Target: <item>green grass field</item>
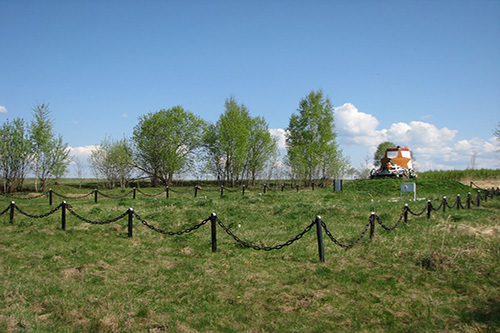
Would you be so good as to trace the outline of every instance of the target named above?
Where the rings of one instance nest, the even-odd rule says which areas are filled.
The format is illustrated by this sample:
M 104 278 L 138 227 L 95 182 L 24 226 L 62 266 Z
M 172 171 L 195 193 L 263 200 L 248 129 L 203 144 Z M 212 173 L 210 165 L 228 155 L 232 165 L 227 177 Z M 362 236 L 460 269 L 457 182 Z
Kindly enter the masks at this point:
M 170 236 L 151 231 L 135 217 L 132 238 L 128 238 L 127 217 L 109 224 L 95 225 L 83 222 L 67 212 L 66 230 L 61 230 L 61 210 L 43 219 L 28 218 L 16 211 L 13 224 L 9 224 L 9 212 L 0 217 L 0 332 L 195 332 L 199 331 L 246 332 L 288 331 L 307 332 L 378 330 L 397 331 L 499 331 L 500 325 L 500 196 L 469 210 L 448 209 L 432 212 L 431 218 L 410 216 L 408 223 L 388 232 L 376 224 L 373 240 L 366 236 L 352 249 L 342 249 L 324 235 L 326 263 L 319 262 L 315 227 L 294 243 L 279 250 L 257 251 L 237 243 L 218 226 L 217 231 L 217 252 L 212 254 L 210 222 L 187 234 Z M 93 196 L 77 199 L 75 195 L 89 193 L 89 189 L 79 189 L 67 185 L 54 187 L 80 216 L 96 221 L 110 220 L 131 208 L 155 227 L 170 231 L 184 230 L 209 217 L 212 212 L 241 239 L 260 247 L 282 244 L 296 236 L 319 215 L 339 242 L 349 243 L 358 238 L 374 211 L 388 227 L 396 223 L 401 215 L 404 203 L 399 200 L 400 181 L 396 180 L 361 180 L 345 182 L 343 192 L 334 192 L 330 189 L 273 191 L 247 190 L 244 195 L 226 190 L 224 196 L 204 186 L 195 199 L 191 188 L 174 188 L 179 191 L 188 189 L 189 193 L 171 192 L 168 201 L 164 194 L 154 198 L 140 195 L 117 199 L 100 197 L 95 204 Z M 417 180 L 417 202 L 406 201 L 414 212 L 421 212 L 429 198 L 436 207 L 445 195 L 452 204 L 459 193 L 464 199 L 470 190 L 474 198 L 477 191 L 454 181 Z M 25 212 L 34 215 L 47 213 L 61 203 L 62 198 L 54 196 L 54 204 L 49 206 L 47 197 L 25 200 L 0 197 L 0 212 L 7 208 L 12 199 Z M 101 190 L 113 196 L 121 196 L 131 190 Z M 162 189 L 140 188 L 144 193 L 157 194 Z

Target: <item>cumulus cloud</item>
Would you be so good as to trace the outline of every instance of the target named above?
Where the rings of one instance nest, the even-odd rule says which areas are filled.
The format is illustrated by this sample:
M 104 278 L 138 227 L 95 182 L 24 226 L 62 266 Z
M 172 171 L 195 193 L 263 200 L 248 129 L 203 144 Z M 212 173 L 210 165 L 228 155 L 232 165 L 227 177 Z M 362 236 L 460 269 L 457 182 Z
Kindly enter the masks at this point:
M 401 122 L 393 123 L 387 128 L 380 129 L 378 119 L 370 114 L 359 111 L 353 104 L 347 103 L 334 109 L 335 119 L 339 142 L 347 155 L 351 152 L 359 152 L 360 147 L 364 146 L 368 158 L 372 157 L 378 145 L 384 141 L 390 141 L 402 146 L 406 146 L 412 149 L 416 158 L 416 165 L 419 170 L 440 169 L 445 170 L 466 168 L 469 164 L 472 153 L 476 153 L 476 168 L 494 168 L 498 166 L 498 159 L 495 154 L 497 147 L 494 137 L 487 140 L 479 138 L 464 139 L 457 141 L 458 130 L 445 127 L 440 128 L 428 122 L 420 121 L 412 121 L 408 123 Z M 362 157 L 357 156 L 359 163 Z
M 369 145 L 375 142 L 378 144 L 384 140 L 385 136 L 385 131 L 376 130 L 380 122 L 372 115 L 361 112 L 351 103 L 345 103 L 345 104 L 334 109 L 335 116 L 336 128 L 339 138 L 345 140 L 347 144 Z
M 0 113 L 8 113 L 8 111 L 6 107 L 5 106 L 1 106 L 0 104 Z
M 72 147 L 67 147 L 70 151 L 70 157 L 73 158 L 77 158 L 81 160 L 87 160 L 93 150 L 97 147 L 99 146 L 95 145 L 86 145 L 88 146 Z
M 426 147 L 431 146 L 435 147 L 445 145 L 454 140 L 455 137 L 458 132 L 457 130 L 451 130 L 446 127 L 439 129 L 434 125 L 429 123 L 418 121 L 413 121 L 407 124 L 405 123 L 393 123 L 387 132 L 387 137 L 389 141 L 398 142 L 404 144 L 412 144 Z
M 285 133 L 286 135 L 286 130 L 280 128 L 276 128 L 274 129 L 270 128 L 269 131 L 271 135 L 277 138 L 278 145 L 278 149 L 285 149 L 286 147 L 286 138 Z

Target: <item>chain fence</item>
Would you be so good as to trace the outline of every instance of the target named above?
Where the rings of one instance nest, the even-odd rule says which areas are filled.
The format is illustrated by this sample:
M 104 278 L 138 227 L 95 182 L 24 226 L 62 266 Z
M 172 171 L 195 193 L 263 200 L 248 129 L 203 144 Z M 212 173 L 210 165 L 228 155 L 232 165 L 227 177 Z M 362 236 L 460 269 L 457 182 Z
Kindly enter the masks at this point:
M 282 249 L 283 247 L 288 246 L 292 244 L 296 241 L 303 237 L 306 233 L 310 231 L 312 227 L 315 223 L 314 221 L 309 225 L 300 233 L 298 235 L 282 244 L 277 245 L 273 246 L 260 246 L 254 245 L 248 242 L 241 239 L 232 232 L 228 227 L 223 224 L 221 220 L 217 216 L 217 222 L 220 227 L 230 236 L 237 242 L 245 247 L 254 249 L 255 250 L 260 250 L 269 251 Z
M 176 235 L 180 235 L 191 232 L 198 229 L 210 221 L 210 218 L 206 219 L 199 223 L 187 229 L 173 232 L 174 231 L 168 231 L 158 228 L 154 226 L 144 219 L 138 214 L 134 212 L 133 211 L 133 215 L 144 225 L 148 228 L 158 233 L 159 233 L 172 236 Z
M 144 226 L 153 231 L 162 234 L 172 236 L 185 234 L 195 231 L 209 222 L 212 224 L 212 251 L 215 252 L 216 246 L 216 227 L 217 225 L 236 242 L 244 247 L 259 251 L 266 251 L 279 250 L 294 243 L 300 239 L 306 234 L 316 225 L 320 260 L 324 262 L 324 255 L 322 235 L 322 230 L 333 243 L 345 249 L 349 249 L 359 244 L 370 230 L 370 239 L 374 238 L 375 222 L 379 224 L 385 231 L 392 231 L 401 225 L 402 222 L 407 222 L 408 214 L 415 216 L 422 216 L 427 210 L 427 218 L 431 218 L 431 212 L 443 209 L 443 213 L 448 206 L 449 209 L 470 208 L 473 202 L 471 194 L 469 193 L 467 199 L 466 207 L 462 204 L 460 195 L 457 195 L 456 201 L 451 205 L 447 202 L 447 197 L 443 197 L 438 207 L 434 207 L 431 200 L 428 200 L 426 205 L 420 212 L 414 212 L 406 203 L 398 219 L 394 225 L 390 226 L 383 223 L 379 215 L 373 212 L 363 230 L 355 240 L 349 243 L 340 242 L 332 233 L 328 228 L 326 223 L 318 216 L 315 221 L 306 226 L 303 231 L 298 234 L 294 237 L 283 243 L 271 246 L 260 246 L 248 241 L 242 239 L 238 236 L 218 218 L 215 213 L 198 223 L 186 229 L 178 231 L 168 231 L 155 226 L 153 224 L 142 217 L 131 208 L 118 216 L 107 220 L 99 221 L 84 217 L 74 211 L 73 207 L 64 201 L 59 205 L 46 213 L 38 215 L 32 214 L 25 211 L 16 205 L 14 201 L 0 213 L 0 217 L 10 211 L 10 223 L 12 224 L 14 220 L 14 212 L 16 211 L 29 218 L 35 219 L 39 219 L 47 217 L 62 209 L 62 229 L 65 230 L 66 220 L 66 210 L 77 219 L 86 223 L 99 225 L 110 224 L 128 217 L 128 235 L 132 238 L 133 217 L 139 220 Z M 481 201 L 487 201 L 487 196 L 483 197 L 478 193 L 476 206 L 479 206 Z M 500 196 L 500 191 L 490 191 L 494 195 Z
M 62 207 L 62 204 L 61 204 L 50 211 L 44 214 L 38 215 L 33 215 L 26 212 L 16 205 L 13 206 L 18 212 L 27 217 L 34 219 L 39 219 L 47 217 L 53 214 L 57 211 Z

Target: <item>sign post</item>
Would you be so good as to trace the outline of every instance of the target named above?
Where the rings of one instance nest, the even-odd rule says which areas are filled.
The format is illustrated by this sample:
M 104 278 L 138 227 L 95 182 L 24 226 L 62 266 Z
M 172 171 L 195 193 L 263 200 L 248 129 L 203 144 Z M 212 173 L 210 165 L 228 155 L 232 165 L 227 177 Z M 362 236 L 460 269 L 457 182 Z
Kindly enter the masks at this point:
M 401 190 L 400 197 L 402 201 L 402 199 L 403 193 L 406 192 L 412 193 L 413 191 L 414 197 L 414 201 L 416 201 L 416 183 L 408 182 L 404 182 L 402 183 L 401 184 Z

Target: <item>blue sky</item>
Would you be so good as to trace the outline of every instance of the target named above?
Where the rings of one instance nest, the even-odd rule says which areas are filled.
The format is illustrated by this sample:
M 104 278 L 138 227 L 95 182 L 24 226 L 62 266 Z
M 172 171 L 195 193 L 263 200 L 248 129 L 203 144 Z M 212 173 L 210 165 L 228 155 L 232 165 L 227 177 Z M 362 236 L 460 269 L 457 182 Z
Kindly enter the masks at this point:
M 223 111 L 224 100 L 231 95 L 247 106 L 253 116 L 264 116 L 273 132 L 282 134 L 301 99 L 312 90 L 322 89 L 336 107 L 336 122 L 339 143 L 355 168 L 359 166 L 381 141 L 388 140 L 414 149 L 420 169 L 462 169 L 468 166 L 472 152 L 477 151 L 476 167 L 500 167 L 492 132 L 500 119 L 500 1 L 180 1 L 0 1 L 0 122 L 17 117 L 31 119 L 32 108 L 39 102 L 49 103 L 55 123 L 55 129 L 75 151 L 83 156 L 107 135 L 116 139 L 130 135 L 140 116 L 164 108 L 180 105 L 208 121 L 215 122 Z

